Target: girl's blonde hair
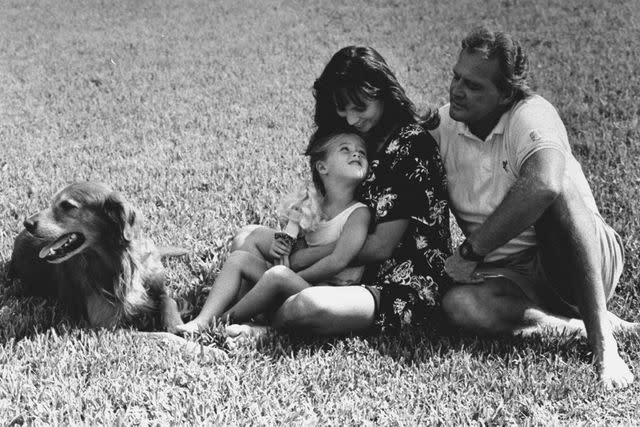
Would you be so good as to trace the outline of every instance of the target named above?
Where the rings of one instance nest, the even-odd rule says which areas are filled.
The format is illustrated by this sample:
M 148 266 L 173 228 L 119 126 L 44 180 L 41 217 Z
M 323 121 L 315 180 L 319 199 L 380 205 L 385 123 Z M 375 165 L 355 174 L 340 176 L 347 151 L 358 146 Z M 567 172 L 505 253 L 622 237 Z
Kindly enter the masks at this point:
M 362 140 L 361 137 L 354 133 L 337 132 L 316 138 L 312 137 L 305 152 L 305 155 L 309 156 L 309 164 L 312 176 L 313 183 L 316 189 L 322 196 L 326 195 L 326 190 L 317 169 L 317 163 L 326 159 L 329 147 L 337 138 L 346 137 L 354 137 Z

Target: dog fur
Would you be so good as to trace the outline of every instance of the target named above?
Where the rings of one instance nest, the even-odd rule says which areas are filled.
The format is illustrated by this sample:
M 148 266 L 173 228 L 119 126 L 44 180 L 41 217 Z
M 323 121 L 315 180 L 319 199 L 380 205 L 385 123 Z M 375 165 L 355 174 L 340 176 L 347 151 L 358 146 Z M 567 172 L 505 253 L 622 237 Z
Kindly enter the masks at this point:
M 167 295 L 162 256 L 183 255 L 186 251 L 174 249 L 160 249 L 141 234 L 138 216 L 130 204 L 118 193 L 101 183 L 83 182 L 69 185 L 55 195 L 49 207 L 23 221 L 25 228 L 15 239 L 9 274 L 20 279 L 26 295 L 57 298 L 75 320 L 87 322 L 92 328 L 134 327 L 141 330 L 165 330 L 173 332 L 175 325 L 182 323 L 175 301 Z

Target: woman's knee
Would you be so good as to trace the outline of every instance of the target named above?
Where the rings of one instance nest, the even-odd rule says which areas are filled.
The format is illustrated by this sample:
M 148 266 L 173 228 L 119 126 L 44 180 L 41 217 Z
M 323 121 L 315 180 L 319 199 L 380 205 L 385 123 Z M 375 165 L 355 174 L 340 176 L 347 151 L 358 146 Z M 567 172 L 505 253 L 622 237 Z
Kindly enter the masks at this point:
M 330 308 L 328 304 L 314 291 L 314 288 L 309 288 L 301 291 L 287 299 L 281 308 L 283 325 L 285 327 L 311 327 L 315 325 L 328 315 Z

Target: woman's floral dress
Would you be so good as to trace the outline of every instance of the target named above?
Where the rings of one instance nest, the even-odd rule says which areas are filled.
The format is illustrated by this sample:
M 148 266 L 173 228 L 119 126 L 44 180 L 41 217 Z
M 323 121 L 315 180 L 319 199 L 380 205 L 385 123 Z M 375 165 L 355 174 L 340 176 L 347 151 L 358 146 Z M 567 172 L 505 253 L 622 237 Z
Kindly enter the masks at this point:
M 450 281 L 444 272 L 444 261 L 451 253 L 451 242 L 446 177 L 436 141 L 419 124 L 411 124 L 400 128 L 391 135 L 384 146 L 371 161 L 369 174 L 363 185 L 361 200 L 373 210 L 375 224 L 401 219 L 410 219 L 408 228 L 389 259 L 381 263 L 368 266 L 363 281 L 363 285 L 372 286 L 380 291 L 380 304 L 376 321 L 376 326 L 397 328 L 417 324 L 425 321 L 431 309 L 439 306 L 441 294 Z

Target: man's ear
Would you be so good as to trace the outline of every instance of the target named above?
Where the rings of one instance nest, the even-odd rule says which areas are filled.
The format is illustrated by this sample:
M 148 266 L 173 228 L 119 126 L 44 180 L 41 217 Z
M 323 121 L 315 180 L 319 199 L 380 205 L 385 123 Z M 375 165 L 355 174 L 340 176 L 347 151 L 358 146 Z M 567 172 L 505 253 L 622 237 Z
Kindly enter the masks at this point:
M 500 106 L 505 107 L 506 107 L 510 106 L 515 98 L 516 93 L 514 89 L 510 89 L 506 91 L 499 90 L 501 98 L 499 101 Z

